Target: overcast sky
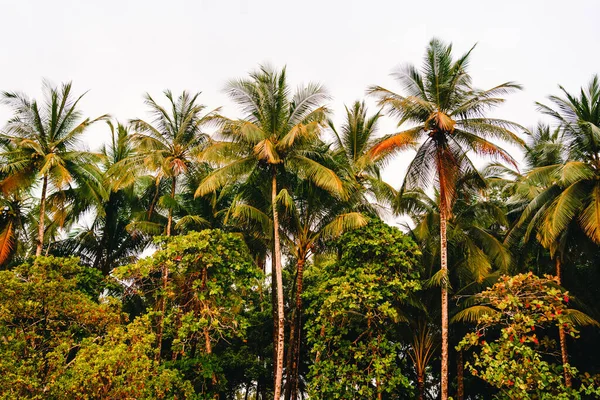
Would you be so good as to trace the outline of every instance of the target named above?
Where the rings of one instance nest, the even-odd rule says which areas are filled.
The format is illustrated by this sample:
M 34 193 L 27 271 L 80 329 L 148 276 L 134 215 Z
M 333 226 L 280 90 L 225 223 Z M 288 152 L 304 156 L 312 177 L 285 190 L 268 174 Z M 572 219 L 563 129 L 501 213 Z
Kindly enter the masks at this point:
M 425 46 L 433 36 L 453 43 L 458 56 L 477 42 L 470 69 L 475 87 L 486 88 L 510 80 L 523 83 L 525 90 L 508 98 L 508 102 L 495 114 L 527 126 L 533 126 L 540 118 L 533 103 L 556 91 L 559 83 L 572 92 L 587 83 L 592 75 L 600 72 L 600 1 L 511 0 L 497 1 L 334 1 L 200 0 L 196 1 L 60 0 L 0 0 L 0 90 L 19 90 L 39 97 L 42 77 L 57 83 L 73 80 L 77 93 L 90 90 L 80 105 L 90 118 L 107 112 L 123 122 L 135 117 L 146 117 L 142 96 L 146 91 L 158 98 L 163 89 L 202 91 L 201 102 L 210 107 L 224 106 L 224 114 L 234 117 L 238 111 L 221 91 L 228 79 L 242 77 L 260 63 L 269 63 L 278 67 L 286 65 L 293 86 L 303 82 L 320 81 L 334 97 L 330 105 L 336 113 L 336 121 L 341 121 L 343 105 L 364 97 L 366 87 L 373 84 L 401 90 L 388 74 L 396 67 L 409 62 L 420 66 Z M 88 146 L 95 150 L 108 136 L 108 130 L 102 125 L 87 136 Z M 384 176 L 397 187 L 401 181 L 403 162 L 399 160 L 388 167 Z M 7 108 L 0 108 L 0 125 L 10 116 Z M 381 133 L 389 133 L 396 125 L 386 120 Z

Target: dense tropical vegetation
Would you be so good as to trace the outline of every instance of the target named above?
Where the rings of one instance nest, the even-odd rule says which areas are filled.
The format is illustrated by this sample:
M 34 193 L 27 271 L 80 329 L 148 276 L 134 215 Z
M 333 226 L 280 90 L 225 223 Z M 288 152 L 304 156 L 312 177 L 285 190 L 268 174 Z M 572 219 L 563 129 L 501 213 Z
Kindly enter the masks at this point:
M 150 118 L 119 123 L 107 115 L 86 119 L 70 82 L 56 87 L 44 81 L 42 99 L 35 100 L 20 92 L 2 92 L 0 101 L 13 114 L 0 130 L 0 399 L 286 399 L 505 399 L 588 398 L 600 397 L 600 307 L 600 81 L 596 75 L 575 94 L 560 86 L 561 93 L 536 103 L 544 122 L 531 129 L 497 116 L 506 96 L 522 87 L 511 81 L 483 90 L 473 85 L 468 66 L 474 49 L 456 58 L 451 45 L 433 38 L 420 67 L 408 63 L 393 73 L 400 85 L 397 92 L 374 85 L 365 92 L 379 107 L 370 111 L 365 100 L 346 106 L 343 123 L 335 124 L 330 95 L 318 82 L 293 87 L 285 70 L 262 65 L 245 78 L 231 80 L 224 89 L 240 110 L 240 117 L 225 116 L 218 107 L 208 112 L 199 93 L 164 91 L 164 99 L 144 95 Z M 384 182 L 382 172 L 397 154 L 411 158 L 400 188 Z M 95 152 L 82 141 L 90 126 L 104 127 L 111 140 Z M 386 117 L 397 123 L 397 132 L 383 132 L 381 123 Z M 512 155 L 502 147 L 520 148 Z M 390 222 L 402 216 L 402 226 Z

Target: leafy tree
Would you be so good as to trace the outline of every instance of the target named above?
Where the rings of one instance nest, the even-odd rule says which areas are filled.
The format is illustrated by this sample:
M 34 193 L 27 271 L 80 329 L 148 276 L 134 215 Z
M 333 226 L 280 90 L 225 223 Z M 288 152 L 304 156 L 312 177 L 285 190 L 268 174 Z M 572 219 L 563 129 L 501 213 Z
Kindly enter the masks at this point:
M 580 398 L 581 394 L 600 394 L 597 389 L 584 377 L 584 383 L 577 389 L 566 386 L 561 377 L 562 367 L 551 362 L 559 355 L 552 352 L 553 342 L 547 337 L 541 336 L 548 327 L 561 326 L 565 333 L 577 338 L 578 333 L 568 316 L 578 312 L 568 308 L 569 294 L 558 287 L 556 277 L 539 278 L 529 272 L 512 277 L 504 276 L 491 288 L 475 296 L 475 308 L 479 309 L 477 332 L 467 334 L 458 347 L 463 348 L 475 347 L 481 351 L 474 353 L 473 362 L 466 365 L 472 374 L 479 377 L 500 390 L 497 397 L 509 399 L 549 399 L 553 398 L 564 399 Z M 577 374 L 577 370 L 568 365 L 564 365 L 571 375 Z M 494 334 L 497 328 L 501 329 L 498 335 Z
M 100 304 L 91 297 L 89 291 L 94 291 L 96 299 L 100 288 L 98 272 L 79 266 L 77 258 L 38 257 L 33 262 L 20 265 L 13 270 L 0 272 L 0 338 L 0 389 L 1 397 L 6 399 L 23 398 L 44 398 L 46 393 L 58 392 L 57 381 L 68 369 L 85 339 L 100 336 L 107 330 L 120 324 L 122 320 L 119 304 L 109 300 Z
M 61 399 L 105 399 L 109 400 L 128 399 L 196 399 L 190 381 L 185 381 L 177 370 L 166 368 L 154 360 L 155 346 L 155 338 L 151 330 L 151 325 L 147 318 L 138 318 L 127 326 L 118 325 L 112 328 L 101 338 L 88 338 L 83 341 L 80 349 L 64 374 L 59 377 L 52 393 L 52 398 Z
M 243 335 L 247 325 L 243 310 L 253 306 L 246 299 L 257 284 L 261 275 L 260 271 L 253 263 L 245 244 L 239 235 L 215 230 L 206 230 L 159 241 L 160 249 L 150 257 L 140 260 L 135 264 L 122 267 L 115 272 L 120 279 L 133 280 L 133 288 L 154 311 L 149 313 L 150 317 L 158 315 L 156 327 L 159 352 L 157 356 L 170 361 L 193 382 L 197 391 L 214 393 L 219 391 L 218 360 L 213 354 L 213 349 L 218 342 Z M 168 281 L 164 286 L 164 270 L 168 270 Z
M 224 121 L 224 126 L 219 133 L 227 140 L 214 142 L 203 155 L 203 160 L 222 165 L 201 182 L 196 193 L 198 197 L 215 191 L 229 183 L 239 181 L 252 175 L 259 176 L 262 181 L 271 180 L 270 201 L 273 229 L 273 271 L 275 275 L 277 307 L 276 320 L 277 338 L 275 342 L 275 398 L 279 398 L 281 391 L 284 355 L 284 307 L 279 218 L 276 204 L 279 193 L 278 177 L 283 171 L 292 172 L 311 181 L 317 186 L 333 193 L 342 193 L 344 189 L 340 178 L 331 170 L 312 158 L 313 154 L 312 147 L 318 142 L 327 111 L 322 103 L 329 97 L 320 85 L 312 83 L 301 87 L 294 93 L 290 93 L 285 68 L 279 72 L 266 66 L 250 74 L 250 78 L 230 82 L 226 90 L 231 98 L 242 107 L 245 119 Z
M 379 102 L 389 114 L 399 119 L 399 125 L 411 122 L 414 126 L 383 138 L 372 150 L 373 158 L 382 157 L 395 151 L 405 149 L 420 141 L 418 149 L 408 168 L 400 192 L 429 187 L 435 177 L 439 198 L 440 226 L 440 252 L 442 283 L 441 297 L 442 311 L 441 321 L 442 333 L 441 399 L 446 400 L 448 396 L 448 338 L 447 241 L 447 221 L 451 214 L 452 204 L 456 196 L 456 184 L 461 175 L 478 173 L 468 156 L 468 152 L 504 161 L 516 166 L 515 162 L 506 151 L 488 140 L 495 139 L 518 144 L 523 142 L 510 130 L 518 125 L 502 119 L 486 117 L 486 112 L 504 102 L 501 96 L 521 88 L 517 83 L 506 82 L 488 90 L 474 89 L 467 68 L 472 49 L 454 61 L 452 54 L 452 47 L 435 38 L 428 45 L 422 69 L 409 65 L 396 72 L 395 76 L 403 86 L 406 94 L 400 95 L 379 86 L 371 87 L 369 92 L 379 98 Z
M 41 256 L 44 240 L 46 217 L 46 201 L 49 190 L 53 189 L 59 191 L 74 185 L 86 188 L 89 196 L 98 199 L 105 195 L 99 176 L 99 171 L 96 164 L 101 158 L 98 154 L 80 150 L 77 145 L 88 127 L 94 123 L 105 118 L 105 115 L 93 120 L 87 119 L 81 121 L 81 112 L 76 107 L 83 96 L 75 97 L 72 93 L 72 86 L 70 82 L 54 88 L 49 82 L 43 82 L 44 100 L 40 105 L 36 100 L 31 100 L 24 94 L 16 92 L 3 92 L 1 101 L 12 109 L 14 115 L 8 122 L 0 138 L 3 150 L 0 154 L 2 165 L 0 170 L 5 176 L 1 183 L 4 192 L 27 188 L 34 184 L 37 179 L 41 180 L 41 188 L 36 249 L 36 256 Z
M 402 370 L 402 364 L 397 358 L 403 344 L 396 339 L 398 322 L 407 322 L 405 310 L 413 295 L 420 289 L 419 274 L 417 267 L 418 248 L 406 235 L 380 221 L 372 221 L 367 226 L 343 234 L 334 246 L 339 258 L 325 265 L 315 267 L 306 274 L 314 274 L 315 284 L 309 292 L 311 318 L 307 327 L 309 344 L 315 359 L 310 371 L 309 396 L 320 399 L 388 398 L 409 397 L 412 390 L 410 382 Z

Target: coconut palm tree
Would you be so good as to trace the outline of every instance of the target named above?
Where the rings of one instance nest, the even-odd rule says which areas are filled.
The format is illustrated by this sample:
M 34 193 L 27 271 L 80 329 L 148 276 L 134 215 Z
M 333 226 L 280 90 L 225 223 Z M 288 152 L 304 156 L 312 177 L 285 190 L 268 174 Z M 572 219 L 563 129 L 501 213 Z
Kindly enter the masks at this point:
M 523 180 L 525 186 L 539 188 L 534 196 L 527 198 L 519 218 L 506 241 L 512 241 L 525 226 L 526 228 L 525 240 L 533 231 L 541 244 L 550 251 L 555 263 L 557 280 L 561 283 L 562 265 L 570 238 L 576 237 L 578 228 L 595 244 L 600 244 L 600 82 L 598 76 L 594 76 L 586 88 L 581 88 L 579 96 L 571 94 L 559 85 L 564 97 L 554 96 L 548 97 L 554 107 L 538 103 L 538 107 L 541 112 L 552 117 L 558 125 L 558 129 L 551 136 L 545 135 L 538 138 L 546 149 L 549 141 L 556 142 L 551 148 L 554 152 L 553 156 L 537 164 L 533 163 L 532 168 Z M 566 346 L 566 334 L 560 329 L 561 352 L 566 386 L 571 387 L 571 377 L 568 370 L 568 354 Z
M 405 94 L 398 94 L 379 86 L 370 87 L 369 93 L 377 97 L 388 114 L 399 119 L 398 125 L 411 124 L 409 128 L 384 138 L 370 150 L 373 158 L 385 156 L 396 151 L 406 149 L 419 143 L 417 151 L 407 170 L 400 194 L 410 190 L 429 187 L 435 181 L 439 195 L 440 230 L 441 292 L 442 316 L 441 399 L 446 400 L 448 396 L 448 323 L 447 260 L 447 223 L 456 194 L 456 183 L 460 176 L 466 173 L 477 173 L 467 153 L 494 158 L 515 165 L 512 157 L 503 149 L 489 140 L 495 139 L 518 144 L 523 143 L 511 130 L 518 126 L 506 120 L 487 117 L 486 112 L 505 102 L 501 96 L 522 88 L 514 82 L 507 82 L 487 90 L 473 88 L 467 69 L 472 49 L 456 60 L 452 57 L 452 46 L 437 39 L 432 39 L 427 48 L 423 65 L 420 71 L 412 65 L 408 65 L 393 73 L 404 89 Z
M 101 159 L 101 155 L 87 151 L 79 150 L 78 145 L 84 132 L 95 122 L 105 119 L 106 115 L 93 119 L 80 120 L 82 115 L 78 108 L 79 101 L 84 96 L 74 97 L 71 82 L 55 87 L 45 80 L 43 84 L 44 101 L 40 103 L 30 99 L 24 94 L 16 92 L 2 92 L 1 102 L 12 109 L 14 115 L 8 122 L 0 138 L 3 149 L 0 155 L 2 162 L 0 170 L 5 176 L 1 184 L 5 191 L 26 188 L 37 182 L 41 183 L 38 230 L 35 256 L 41 255 L 43 246 L 46 222 L 46 206 L 49 190 L 59 191 L 75 186 L 86 189 L 90 195 L 99 199 L 106 194 L 103 189 L 97 164 Z
M 350 108 L 345 107 L 346 117 L 344 122 L 338 130 L 330 119 L 328 124 L 334 135 L 334 155 L 342 167 L 348 171 L 347 175 L 349 179 L 354 181 L 356 187 L 363 197 L 363 202 L 366 206 L 374 199 L 380 207 L 390 205 L 397 194 L 393 187 L 382 180 L 381 173 L 385 158 L 381 157 L 375 160 L 370 157 L 370 149 L 375 145 L 379 122 L 382 116 L 381 110 L 369 117 L 367 108 L 364 102 L 356 101 Z
M 151 173 L 155 177 L 156 183 L 154 187 L 156 194 L 149 208 L 149 220 L 158 205 L 168 210 L 164 231 L 167 237 L 173 233 L 173 214 L 177 204 L 176 196 L 180 179 L 185 179 L 189 171 L 194 168 L 197 155 L 207 142 L 208 136 L 203 130 L 213 121 L 217 110 L 203 114 L 206 107 L 197 102 L 200 93 L 192 94 L 184 90 L 176 99 L 170 91 L 165 89 L 164 94 L 170 105 L 166 108 L 160 105 L 147 93 L 144 99 L 154 119 L 150 122 L 140 119 L 131 120 L 131 127 L 134 132 L 130 139 L 136 149 L 135 153 L 115 164 L 109 172 L 114 182 L 114 189 L 119 189 L 131 185 L 137 176 L 144 173 Z M 170 183 L 169 194 L 158 198 L 164 180 Z
M 273 269 L 275 276 L 277 305 L 275 323 L 277 334 L 275 342 L 275 398 L 279 399 L 281 394 L 284 350 L 284 306 L 280 241 L 280 231 L 277 201 L 279 193 L 278 177 L 285 172 L 293 173 L 313 182 L 316 186 L 341 196 L 344 191 L 342 182 L 335 172 L 314 159 L 313 145 L 320 142 L 319 138 L 328 111 L 323 104 L 329 97 L 320 85 L 312 83 L 300 87 L 292 94 L 287 81 L 286 68 L 278 71 L 263 65 L 257 71 L 251 73 L 249 78 L 231 81 L 226 89 L 232 100 L 240 106 L 244 114 L 243 120 L 224 120 L 220 133 L 224 140 L 214 142 L 203 155 L 202 159 L 222 166 L 204 178 L 195 194 L 199 196 L 211 193 L 232 182 L 238 182 L 250 176 L 261 176 L 263 181 L 270 181 L 270 201 L 272 217 Z
M 542 245 L 549 247 L 555 243 L 571 222 L 576 221 L 589 238 L 596 244 L 600 244 L 600 82 L 598 76 L 594 76 L 586 88 L 582 88 L 578 97 L 569 93 L 561 87 L 564 97 L 553 96 L 549 97 L 555 108 L 538 103 L 539 109 L 544 113 L 553 117 L 559 125 L 568 148 L 566 162 L 534 168 L 529 174 L 529 178 L 544 183 L 548 183 L 547 188 L 534 199 L 523 213 L 521 220 L 525 221 L 535 213 L 544 227 L 537 232 Z
M 309 259 L 323 249 L 325 241 L 339 236 L 346 231 L 367 225 L 367 219 L 359 212 L 361 203 L 352 198 L 347 201 L 341 201 L 326 191 L 315 186 L 312 182 L 304 180 L 295 180 L 291 186 L 295 189 L 290 193 L 285 189 L 279 192 L 279 199 L 283 207 L 281 218 L 288 251 L 296 263 L 294 296 L 295 300 L 295 306 L 292 313 L 286 371 L 286 388 L 284 398 L 294 400 L 298 398 L 299 388 L 300 350 L 302 334 L 303 298 L 304 270 Z
M 53 254 L 78 254 L 83 262 L 102 271 L 103 275 L 108 275 L 113 268 L 117 266 L 134 262 L 137 256 L 149 244 L 149 236 L 136 231 L 129 232 L 127 228 L 138 213 L 143 212 L 143 208 L 140 197 L 135 189 L 134 185 L 125 188 L 109 192 L 107 196 L 102 202 L 93 205 L 93 218 L 89 224 L 82 228 L 73 229 L 69 238 L 54 244 Z M 115 165 L 131 156 L 134 152 L 130 138 L 130 133 L 128 128 L 120 124 L 115 125 L 111 122 L 107 121 L 111 134 L 111 140 L 108 146 L 104 146 L 101 152 L 104 158 L 101 168 L 104 175 L 106 187 L 111 187 L 112 183 L 106 173 Z M 85 193 L 80 193 L 75 189 L 72 198 L 75 203 L 85 203 Z M 73 211 L 72 215 L 78 214 Z
M 15 263 L 16 259 L 22 258 L 29 249 L 30 242 L 27 229 L 32 225 L 32 207 L 34 200 L 30 194 L 26 191 L 15 191 L 9 194 L 0 196 L 0 267 L 6 267 Z

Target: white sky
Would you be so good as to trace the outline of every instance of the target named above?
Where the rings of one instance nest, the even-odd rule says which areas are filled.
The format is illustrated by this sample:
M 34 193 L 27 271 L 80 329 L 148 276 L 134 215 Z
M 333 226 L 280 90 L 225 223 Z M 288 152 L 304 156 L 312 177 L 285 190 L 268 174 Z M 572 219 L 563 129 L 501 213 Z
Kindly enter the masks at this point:
M 426 45 L 433 35 L 453 43 L 457 56 L 478 42 L 470 68 L 475 87 L 486 88 L 511 79 L 525 85 L 525 91 L 509 97 L 509 101 L 495 115 L 532 127 L 540 118 L 533 103 L 556 91 L 559 83 L 572 92 L 587 83 L 593 74 L 600 72 L 599 25 L 600 1 L 511 0 L 497 1 L 318 1 L 232 0 L 168 1 L 0 0 L 0 90 L 17 90 L 39 97 L 42 77 L 58 83 L 72 79 L 77 93 L 90 89 L 80 106 L 91 118 L 108 112 L 123 122 L 134 117 L 146 117 L 142 96 L 146 91 L 158 99 L 163 89 L 202 91 L 201 102 L 212 108 L 223 105 L 226 116 L 237 116 L 237 110 L 221 91 L 228 79 L 242 77 L 261 63 L 267 62 L 278 67 L 287 65 L 292 85 L 310 81 L 323 82 L 334 97 L 330 105 L 336 112 L 336 121 L 342 121 L 343 105 L 364 97 L 366 87 L 373 84 L 401 90 L 388 74 L 397 66 L 406 63 L 420 64 Z M 400 184 L 404 165 L 409 157 L 405 154 L 387 168 L 385 178 L 396 187 Z M 110 133 L 103 125 L 87 136 L 88 148 L 97 149 Z M 385 121 L 381 133 L 389 133 L 395 126 L 392 121 Z M 0 125 L 10 116 L 7 108 L 0 108 Z

